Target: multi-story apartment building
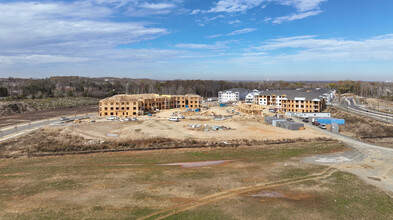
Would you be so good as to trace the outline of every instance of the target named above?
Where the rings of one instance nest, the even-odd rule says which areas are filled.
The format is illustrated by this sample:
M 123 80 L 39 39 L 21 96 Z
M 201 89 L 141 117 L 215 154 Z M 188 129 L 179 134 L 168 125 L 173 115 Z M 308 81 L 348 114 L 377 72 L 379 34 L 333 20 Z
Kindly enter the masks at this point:
M 335 91 L 327 89 L 299 89 L 295 90 L 291 90 L 269 91 L 262 92 L 256 96 L 255 95 L 254 104 L 258 104 L 263 106 L 275 108 L 279 111 L 284 112 L 300 112 L 307 113 L 318 112 L 322 112 L 326 107 L 326 103 L 330 102 L 335 96 Z
M 230 102 L 237 102 L 243 100 L 245 100 L 246 95 L 251 92 L 250 90 L 242 88 L 234 88 L 232 89 L 223 91 L 219 91 L 218 94 L 218 101 L 223 103 Z
M 245 100 L 246 103 L 254 103 L 254 100 L 255 96 L 259 95 L 260 93 L 260 91 L 256 89 L 254 89 L 254 90 L 246 95 Z
M 147 112 L 153 112 L 157 110 L 169 109 L 176 108 L 189 108 L 193 109 L 200 108 L 200 103 L 202 99 L 199 95 L 167 95 L 149 94 L 145 94 L 127 95 L 123 94 L 121 95 L 117 95 L 104 99 L 99 102 L 99 116 L 108 116 L 131 117 L 145 114 Z

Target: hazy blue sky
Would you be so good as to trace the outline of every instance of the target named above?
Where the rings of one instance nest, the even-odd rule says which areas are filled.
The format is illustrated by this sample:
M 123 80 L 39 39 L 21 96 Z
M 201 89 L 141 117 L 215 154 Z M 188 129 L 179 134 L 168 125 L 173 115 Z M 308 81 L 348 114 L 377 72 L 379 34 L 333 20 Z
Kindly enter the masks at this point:
M 387 0 L 188 0 L 86 0 L 64 1 L 10 1 L 0 0 L 0 77 L 31 77 L 36 78 L 57 75 L 105 76 L 162 79 L 213 79 L 246 80 L 281 79 L 294 80 L 333 80 L 337 79 L 382 80 L 393 80 L 393 0 Z

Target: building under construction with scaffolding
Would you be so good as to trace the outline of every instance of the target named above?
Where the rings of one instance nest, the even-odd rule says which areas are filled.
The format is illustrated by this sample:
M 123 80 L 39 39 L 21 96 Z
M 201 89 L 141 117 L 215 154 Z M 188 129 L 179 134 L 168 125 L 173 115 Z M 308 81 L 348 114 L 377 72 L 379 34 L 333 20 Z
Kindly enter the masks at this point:
M 200 108 L 200 104 L 202 100 L 202 97 L 198 95 L 186 94 L 188 95 L 170 95 L 148 94 L 136 94 L 132 95 L 120 94 L 104 99 L 99 102 L 99 115 L 102 116 L 133 117 L 140 115 L 143 115 L 154 112 L 158 110 L 178 108 L 187 109 L 185 108 L 195 109 Z
M 263 115 L 263 110 L 266 108 L 262 106 L 261 105 L 245 103 L 239 102 L 237 105 L 237 111 L 238 111 L 242 113 L 253 115 Z

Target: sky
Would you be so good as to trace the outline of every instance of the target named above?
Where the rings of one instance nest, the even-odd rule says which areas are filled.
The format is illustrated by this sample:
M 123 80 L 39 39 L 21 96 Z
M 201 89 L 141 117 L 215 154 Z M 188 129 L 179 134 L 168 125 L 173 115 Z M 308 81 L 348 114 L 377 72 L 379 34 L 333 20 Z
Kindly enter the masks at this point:
M 393 80 L 393 0 L 191 0 L 76 0 L 60 1 L 48 0 L 38 1 L 0 0 L 0 77 L 42 78 L 52 76 L 75 75 L 93 77 L 117 77 L 163 79 L 264 80 L 353 80 L 380 81 Z

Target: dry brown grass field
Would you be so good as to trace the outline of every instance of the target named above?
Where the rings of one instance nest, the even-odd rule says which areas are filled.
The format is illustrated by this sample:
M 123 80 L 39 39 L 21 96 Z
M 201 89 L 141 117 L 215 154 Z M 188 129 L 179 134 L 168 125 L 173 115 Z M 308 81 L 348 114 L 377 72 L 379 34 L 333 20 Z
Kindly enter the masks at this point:
M 355 219 L 360 218 L 389 219 L 393 210 L 393 199 L 375 187 L 366 184 L 350 174 L 328 169 L 324 166 L 303 164 L 299 162 L 300 158 L 316 154 L 330 153 L 345 150 L 345 146 L 334 141 L 303 142 L 269 145 L 188 149 L 90 154 L 86 155 L 39 157 L 0 160 L 0 195 L 0 219 L 79 219 L 83 218 L 98 219 L 136 219 L 140 218 L 155 219 L 159 218 L 174 219 L 303 219 Z M 198 162 L 187 166 L 169 164 L 179 162 Z M 200 164 L 199 161 L 211 161 Z

